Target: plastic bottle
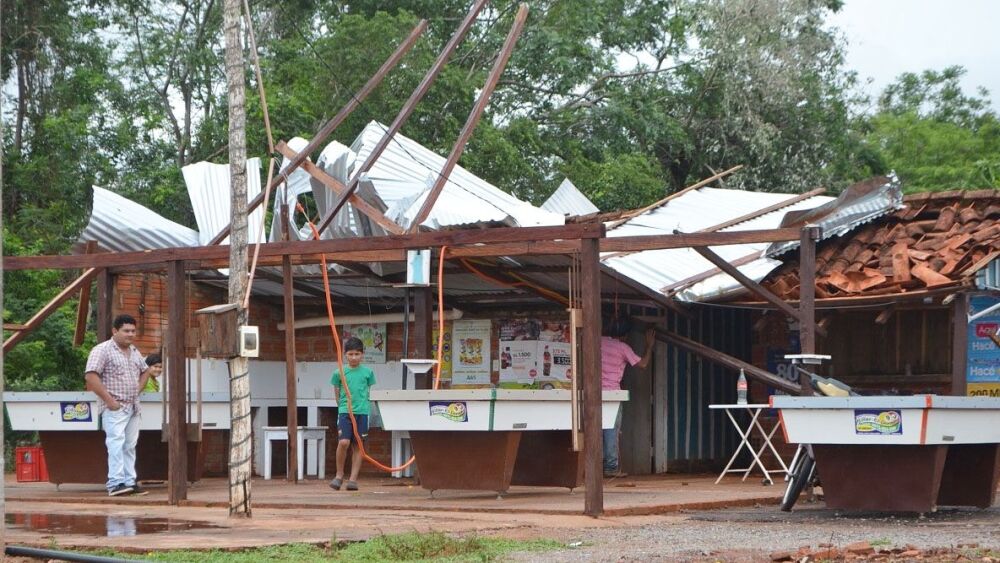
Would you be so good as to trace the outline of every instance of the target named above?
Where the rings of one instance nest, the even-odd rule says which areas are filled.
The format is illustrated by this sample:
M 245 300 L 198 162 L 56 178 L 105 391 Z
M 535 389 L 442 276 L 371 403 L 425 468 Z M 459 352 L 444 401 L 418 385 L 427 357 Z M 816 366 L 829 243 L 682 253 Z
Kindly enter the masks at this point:
M 543 354 L 543 376 L 549 376 L 551 369 L 551 355 L 549 351 L 549 347 L 545 346 Z
M 747 400 L 748 384 L 745 375 L 743 368 L 742 370 L 741 368 L 739 377 L 737 383 L 737 404 L 747 404 Z

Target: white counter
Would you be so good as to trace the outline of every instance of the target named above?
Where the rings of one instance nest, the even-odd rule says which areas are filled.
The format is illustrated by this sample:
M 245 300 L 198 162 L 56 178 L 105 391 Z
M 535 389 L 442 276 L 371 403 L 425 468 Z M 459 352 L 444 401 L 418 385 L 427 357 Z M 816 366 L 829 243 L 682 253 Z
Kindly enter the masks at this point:
M 802 397 L 775 395 L 771 399 L 771 407 L 778 409 L 786 434 L 787 441 L 794 443 L 863 445 L 870 444 L 920 445 L 978 444 L 1000 443 L 1000 399 L 984 397 L 966 397 L 930 395 L 900 396 Z
M 444 390 L 371 390 L 371 401 L 377 404 L 385 430 L 512 431 L 571 430 L 570 390 L 470 389 L 448 389 Z M 621 403 L 628 400 L 628 391 L 602 391 L 602 428 L 613 428 Z

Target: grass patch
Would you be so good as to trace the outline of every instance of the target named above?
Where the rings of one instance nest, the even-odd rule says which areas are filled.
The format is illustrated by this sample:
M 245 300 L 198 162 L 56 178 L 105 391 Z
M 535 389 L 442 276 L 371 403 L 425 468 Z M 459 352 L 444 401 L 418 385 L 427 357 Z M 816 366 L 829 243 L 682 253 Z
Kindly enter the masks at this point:
M 290 544 L 237 551 L 210 550 L 206 551 L 176 550 L 138 554 L 121 554 L 108 549 L 92 552 L 96 554 L 151 561 L 217 563 L 298 562 L 308 563 L 333 562 L 410 562 L 433 561 L 464 562 L 489 562 L 498 560 L 503 555 L 517 551 L 542 551 L 560 548 L 564 545 L 552 540 L 515 540 L 475 536 L 455 537 L 439 532 L 425 533 L 411 533 L 377 536 L 368 541 L 345 544 L 333 543 L 330 548 L 308 544 Z
M 891 540 L 887 538 L 877 538 L 869 541 L 869 545 L 873 547 L 883 547 L 888 546 L 892 544 Z

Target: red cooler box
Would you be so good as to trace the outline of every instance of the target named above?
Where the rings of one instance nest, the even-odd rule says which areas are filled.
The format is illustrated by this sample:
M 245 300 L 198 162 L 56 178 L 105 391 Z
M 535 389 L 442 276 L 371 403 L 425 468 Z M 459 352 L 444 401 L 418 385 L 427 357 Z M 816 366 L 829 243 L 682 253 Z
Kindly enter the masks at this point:
M 43 450 L 41 446 L 24 446 L 16 448 L 15 452 L 16 456 L 16 478 L 18 482 L 27 482 L 48 481 L 47 467 L 45 463 Z

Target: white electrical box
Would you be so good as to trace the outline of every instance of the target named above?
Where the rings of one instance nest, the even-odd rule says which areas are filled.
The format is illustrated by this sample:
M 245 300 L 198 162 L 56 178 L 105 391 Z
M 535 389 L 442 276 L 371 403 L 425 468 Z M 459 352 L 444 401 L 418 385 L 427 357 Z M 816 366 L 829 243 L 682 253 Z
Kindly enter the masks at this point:
M 407 250 L 407 285 L 416 286 L 426 286 L 430 285 L 430 271 L 431 253 L 430 249 L 422 249 L 418 250 Z
M 259 356 L 260 345 L 259 340 L 259 326 L 241 326 L 239 329 L 239 352 L 241 357 L 255 358 Z

